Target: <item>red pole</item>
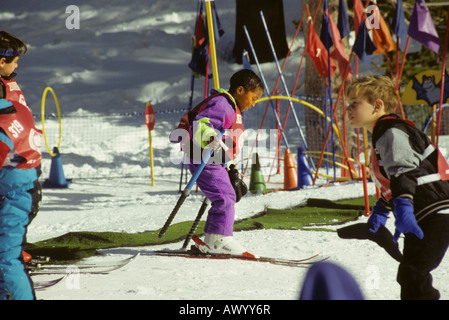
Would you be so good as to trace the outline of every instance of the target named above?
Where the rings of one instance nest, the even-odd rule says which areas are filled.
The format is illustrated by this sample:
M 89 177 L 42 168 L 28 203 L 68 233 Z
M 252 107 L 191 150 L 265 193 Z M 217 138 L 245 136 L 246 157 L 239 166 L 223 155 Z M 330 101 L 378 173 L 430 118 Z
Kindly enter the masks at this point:
M 367 185 L 366 167 L 365 164 L 362 164 L 362 168 L 363 186 L 364 194 L 365 212 L 365 216 L 370 216 L 370 209 L 368 192 Z

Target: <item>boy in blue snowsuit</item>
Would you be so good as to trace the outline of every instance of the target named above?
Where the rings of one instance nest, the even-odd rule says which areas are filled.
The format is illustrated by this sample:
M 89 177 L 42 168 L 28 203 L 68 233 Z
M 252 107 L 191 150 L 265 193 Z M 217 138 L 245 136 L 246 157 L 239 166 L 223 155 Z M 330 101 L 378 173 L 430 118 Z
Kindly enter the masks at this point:
M 21 257 L 27 227 L 30 221 L 30 215 L 32 211 L 33 197 L 30 191 L 34 189 L 38 177 L 37 170 L 41 161 L 41 152 L 40 152 L 42 132 L 35 127 L 34 120 L 20 89 L 10 77 L 17 66 L 20 55 L 27 51 L 24 43 L 14 36 L 4 31 L 0 31 L 0 70 L 2 89 L 1 98 L 6 97 L 8 99 L 0 99 L 0 300 L 10 299 L 15 300 L 31 300 L 35 299 L 34 289 Z

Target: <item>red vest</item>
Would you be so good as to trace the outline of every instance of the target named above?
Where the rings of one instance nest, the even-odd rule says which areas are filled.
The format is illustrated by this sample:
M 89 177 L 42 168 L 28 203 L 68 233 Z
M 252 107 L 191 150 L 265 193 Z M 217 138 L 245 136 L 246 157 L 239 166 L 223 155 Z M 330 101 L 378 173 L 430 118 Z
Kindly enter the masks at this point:
M 232 136 L 233 142 L 233 148 L 226 151 L 226 153 L 231 160 L 234 160 L 238 155 L 243 145 L 243 134 L 244 130 L 243 121 L 243 117 L 240 110 L 239 110 L 238 106 L 235 106 L 236 113 L 235 115 L 235 119 L 230 129 L 226 131 L 225 136 Z
M 4 98 L 10 101 L 17 102 L 18 102 L 26 106 L 27 106 L 27 102 L 26 101 L 23 93 L 17 83 L 14 79 L 10 79 L 8 80 L 1 77 L 0 76 L 0 80 L 4 83 L 3 84 L 6 90 L 6 95 Z
M 19 163 L 16 167 L 20 169 L 29 169 L 37 167 L 41 161 L 41 150 L 42 131 L 36 128 L 33 117 L 28 107 L 13 100 L 13 105 L 16 110 L 15 113 L 0 115 L 0 127 L 11 140 L 14 146 L 14 153 L 25 159 L 23 162 Z M 8 155 L 1 155 L 2 159 Z
M 392 198 L 392 192 L 390 186 L 390 180 L 381 173 L 379 162 L 375 152 L 373 145 L 371 148 L 370 162 L 369 166 L 372 179 L 383 196 L 389 202 Z M 428 148 L 430 151 L 424 156 L 427 157 L 435 149 L 437 149 L 438 155 L 438 172 L 433 174 L 429 174 L 425 176 L 418 178 L 417 184 L 419 185 L 439 180 L 449 180 L 449 165 L 439 149 L 430 144 L 424 152 L 425 154 Z M 403 121 L 414 127 L 415 127 L 413 123 L 407 120 L 400 119 Z
M 230 128 L 224 128 L 227 130 L 223 136 L 224 137 L 232 138 L 233 144 L 233 148 L 229 148 L 226 152 L 226 154 L 232 161 L 239 154 L 240 150 L 243 145 L 243 134 L 244 130 L 243 121 L 243 117 L 237 105 L 234 105 L 235 109 L 235 116 L 234 121 Z M 220 92 L 210 96 L 195 107 L 190 111 L 188 113 L 184 114 L 179 123 L 177 128 L 186 130 L 190 134 L 189 138 L 193 137 L 191 130 L 191 123 L 198 113 L 202 111 L 209 100 L 219 95 L 225 96 L 229 94 Z M 184 144 L 190 141 L 183 141 Z

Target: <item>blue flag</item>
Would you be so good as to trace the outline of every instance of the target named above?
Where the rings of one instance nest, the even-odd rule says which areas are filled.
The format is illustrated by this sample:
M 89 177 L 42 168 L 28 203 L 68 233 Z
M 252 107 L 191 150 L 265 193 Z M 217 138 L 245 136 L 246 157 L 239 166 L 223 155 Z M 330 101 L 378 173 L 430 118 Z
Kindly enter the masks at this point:
M 340 35 L 342 39 L 346 37 L 350 33 L 350 29 L 349 25 L 348 18 L 347 10 L 345 0 L 340 0 L 339 5 L 338 14 L 338 18 L 337 27 L 340 33 Z
M 323 43 L 329 53 L 329 48 L 333 46 L 332 32 L 331 31 L 328 16 L 328 11 L 326 8 L 323 14 L 322 26 L 320 34 L 320 39 L 322 43 Z
M 370 63 L 371 56 L 377 48 L 372 41 L 367 32 L 365 20 L 364 19 L 361 23 L 357 33 L 357 35 L 352 49 L 354 53 L 356 53 L 360 60 L 362 60 L 365 64 L 365 65 L 369 67 Z
M 394 18 L 393 21 L 392 29 L 393 33 L 397 35 L 399 38 L 399 43 L 404 46 L 407 40 L 407 28 L 408 28 L 405 22 L 405 18 L 403 8 L 403 4 L 402 0 L 398 0 Z

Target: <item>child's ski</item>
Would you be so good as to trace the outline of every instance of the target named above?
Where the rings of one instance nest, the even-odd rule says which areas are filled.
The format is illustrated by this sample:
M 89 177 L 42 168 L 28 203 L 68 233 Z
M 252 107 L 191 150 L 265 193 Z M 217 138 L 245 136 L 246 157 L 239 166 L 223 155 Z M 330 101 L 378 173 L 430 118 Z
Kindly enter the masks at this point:
M 46 264 L 28 267 L 28 270 L 31 276 L 41 274 L 62 274 L 79 273 L 102 274 L 106 274 L 110 272 L 121 268 L 125 266 L 136 258 L 139 254 L 139 253 L 131 257 L 121 260 L 98 262 L 86 263 L 64 264 Z
M 223 254 L 210 254 L 201 252 L 196 246 L 192 246 L 190 250 L 165 250 L 153 251 L 145 254 L 157 256 L 172 257 L 179 257 L 197 259 L 211 259 L 224 260 L 228 259 L 237 260 L 259 262 L 266 262 L 279 265 L 294 267 L 306 267 L 312 264 L 317 262 L 322 261 L 329 259 L 329 257 L 321 258 L 317 258 L 320 256 L 318 254 L 302 259 L 296 260 L 290 259 L 286 259 L 267 257 L 254 257 L 237 255 Z M 192 239 L 196 244 L 200 246 L 204 244 L 201 239 L 194 235 Z

